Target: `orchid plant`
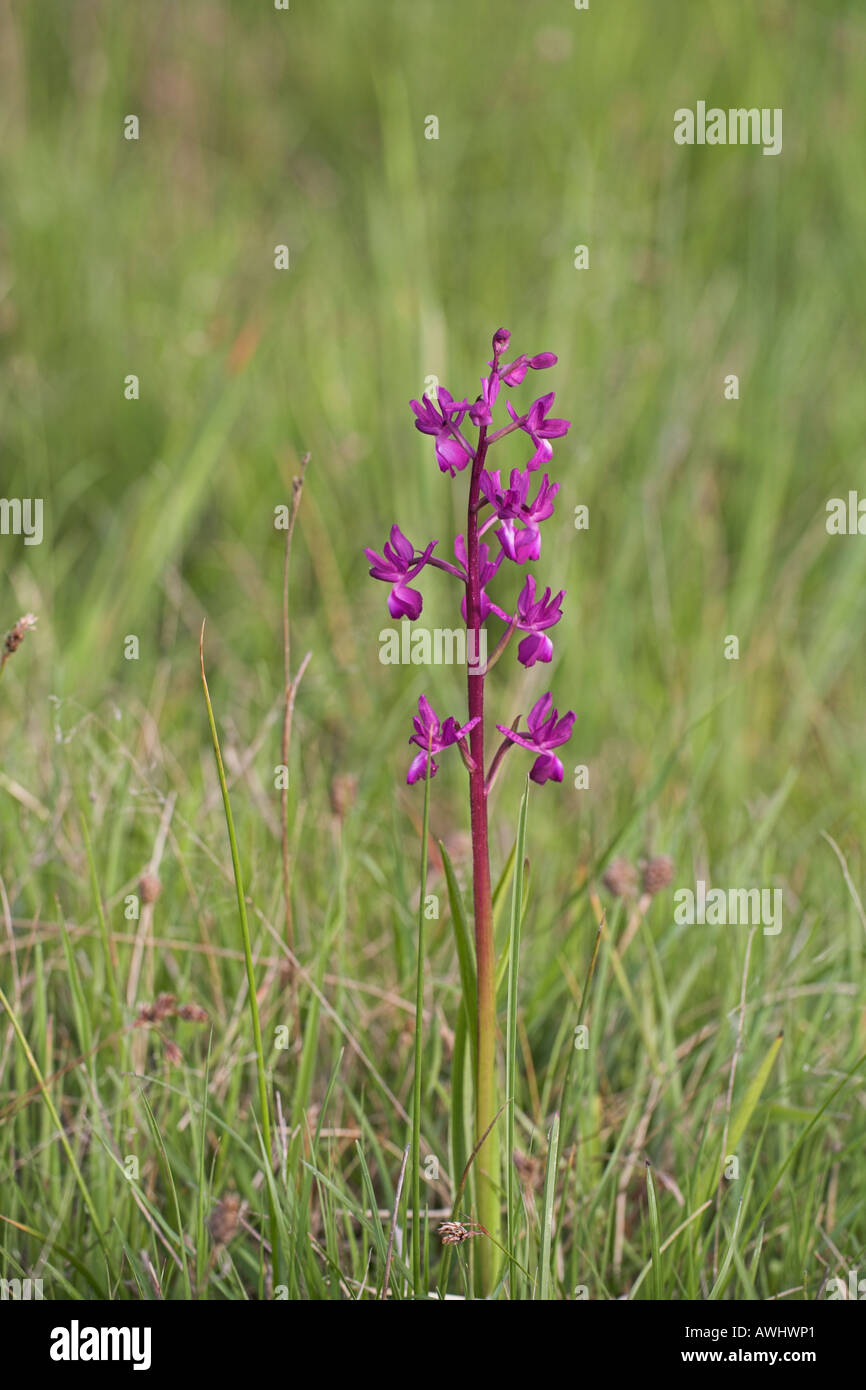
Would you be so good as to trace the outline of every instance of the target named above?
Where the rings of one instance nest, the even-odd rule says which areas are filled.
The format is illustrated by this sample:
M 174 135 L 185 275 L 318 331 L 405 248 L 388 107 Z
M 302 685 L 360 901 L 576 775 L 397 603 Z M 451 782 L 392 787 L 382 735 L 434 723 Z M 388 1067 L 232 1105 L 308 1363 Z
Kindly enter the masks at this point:
M 506 362 L 511 333 L 500 328 L 492 339 L 492 358 L 476 401 L 456 400 L 440 385 L 435 402 L 427 395 L 411 402 L 417 430 L 432 437 L 439 469 L 451 477 L 469 471 L 466 530 L 455 538 L 452 562 L 434 554 L 438 540 L 418 550 L 395 524 L 381 554 L 367 548 L 371 576 L 389 584 L 388 608 L 392 617 L 416 621 L 422 612 L 422 594 L 412 586 L 424 569 L 436 568 L 449 574 L 462 586 L 461 613 L 467 629 L 468 671 L 468 718 L 462 723 L 452 716 L 441 721 L 424 693 L 420 697 L 410 743 L 418 748 L 408 768 L 407 783 L 428 782 L 438 771 L 437 757 L 455 745 L 468 769 L 477 983 L 475 1122 L 478 1214 L 483 1231 L 493 1239 L 482 1242 L 482 1289 L 491 1292 L 497 1270 L 500 1221 L 500 1168 L 496 1135 L 496 981 L 487 809 L 489 793 L 506 754 L 515 744 L 535 755 L 528 776 L 536 784 L 563 780 L 563 765 L 555 751 L 569 740 L 575 718 L 573 710 L 560 717 L 549 692 L 535 702 L 521 730 L 519 717 L 511 726 L 496 724 L 502 739 L 488 766 L 485 762 L 485 679 L 516 631 L 523 634 L 517 648 L 518 661 L 526 668 L 552 661 L 553 645 L 549 632 L 561 618 L 564 592 L 538 591 L 533 573 L 527 572 L 512 610 L 500 606 L 488 591 L 504 565 L 519 568 L 540 560 L 542 522 L 552 516 L 559 487 L 544 471 L 536 489 L 537 475 L 553 459 L 553 440 L 565 436 L 570 421 L 551 416 L 555 393 L 541 395 L 522 413 L 506 401 L 507 422 L 494 430 L 494 409 L 503 389 L 520 387 L 528 373 L 550 369 L 557 361 L 555 354 L 519 355 Z M 506 482 L 487 462 L 492 445 L 518 430 L 527 436 L 532 450 L 523 468 L 512 469 Z M 481 629 L 492 618 L 505 625 L 488 661 L 479 660 Z M 477 432 L 474 442 L 467 436 L 471 425 Z

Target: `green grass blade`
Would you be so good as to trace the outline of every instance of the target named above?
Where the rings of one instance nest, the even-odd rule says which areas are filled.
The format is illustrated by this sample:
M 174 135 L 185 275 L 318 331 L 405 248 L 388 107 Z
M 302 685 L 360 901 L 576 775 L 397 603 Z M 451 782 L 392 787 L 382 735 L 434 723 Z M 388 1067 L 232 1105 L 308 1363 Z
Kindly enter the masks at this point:
M 523 911 L 523 886 L 529 782 L 527 778 L 520 806 L 515 851 L 515 868 L 512 886 L 512 899 L 508 949 L 508 997 L 506 1027 L 506 1141 L 507 1248 L 510 1256 L 515 1257 L 516 1217 L 516 1177 L 514 1163 L 515 1114 L 517 1079 L 516 1057 L 517 1051 L 518 984 L 521 926 Z M 556 1125 L 558 1135 L 558 1115 Z
M 439 846 L 444 868 L 463 996 L 463 1005 L 466 1016 L 473 1063 L 473 1077 L 476 1069 L 477 1040 L 475 1033 L 477 1010 L 477 988 L 474 946 L 463 897 L 447 851 L 440 840 Z
M 647 1160 L 646 1167 L 646 1172 L 649 1224 L 650 1228 L 653 1300 L 660 1301 L 663 1297 L 663 1291 L 661 1264 L 661 1240 L 659 1211 L 655 1184 L 651 1164 Z
M 268 1092 L 262 1036 L 243 879 L 230 801 L 216 724 L 205 672 L 203 652 L 204 624 L 202 624 L 200 643 L 200 657 L 201 677 L 230 844 L 239 918 L 247 973 L 248 997 L 256 1054 L 259 1100 L 264 1148 L 270 1164 L 273 1160 Z M 278 1251 L 276 1213 L 270 1201 L 270 1226 L 274 1273 L 276 1283 Z
M 540 1299 L 546 1301 L 553 1297 L 552 1258 L 552 1245 L 554 1229 L 554 1214 L 558 1157 L 560 1117 L 556 1114 L 548 1138 L 548 1149 L 543 1194 L 541 1259 L 540 1257 Z

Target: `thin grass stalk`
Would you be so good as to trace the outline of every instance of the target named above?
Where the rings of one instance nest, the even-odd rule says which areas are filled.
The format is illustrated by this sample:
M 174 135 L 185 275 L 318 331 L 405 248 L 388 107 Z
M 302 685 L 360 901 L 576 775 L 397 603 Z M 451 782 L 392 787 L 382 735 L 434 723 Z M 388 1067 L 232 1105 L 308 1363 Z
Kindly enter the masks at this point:
M 93 849 L 83 803 L 79 797 L 78 803 L 79 817 L 88 865 L 91 885 L 103 949 L 111 1010 L 112 1027 L 115 1032 L 122 1031 L 123 1021 L 113 948 L 105 916 Z
M 284 672 L 284 704 L 281 743 L 281 763 L 287 770 L 290 749 L 292 720 L 297 689 L 309 659 L 307 654 L 294 680 L 291 676 L 290 618 L 289 589 L 291 551 L 295 523 L 301 499 L 305 473 L 310 457 L 309 452 L 302 457 L 299 474 L 293 480 L 284 555 L 282 613 Z M 281 843 L 286 939 L 288 950 L 294 954 L 294 928 L 291 901 L 291 871 L 289 842 L 288 781 L 287 777 L 281 792 Z
M 554 1226 L 554 1211 L 559 1148 L 560 1116 L 556 1113 L 548 1138 L 548 1149 L 544 1182 L 540 1282 L 540 1299 L 546 1301 L 552 1298 L 552 1253 Z
M 104 1255 L 109 1271 L 113 1266 L 111 1252 L 99 1220 L 95 1205 L 67 1136 L 65 1128 L 48 1090 L 46 1082 L 17 1016 L 4 992 L 0 986 L 0 1003 L 8 1015 L 25 1055 L 36 1078 L 46 1106 L 65 1152 L 77 1185 L 93 1225 L 96 1236 Z
M 205 672 L 203 652 L 204 622 L 200 638 L 200 663 L 203 688 L 229 837 L 238 908 L 247 975 L 249 1005 L 256 1053 L 259 1101 L 261 1116 L 263 1144 L 268 1166 L 272 1165 L 273 1161 L 267 1080 L 250 934 L 246 908 L 244 884 L 225 773 L 217 730 Z M 275 1274 L 277 1263 L 277 1231 L 276 1212 L 269 1184 L 269 1208 L 272 1255 Z
M 523 894 L 524 862 L 529 786 L 528 777 L 520 805 L 516 844 L 515 865 L 512 887 L 511 918 L 508 951 L 508 994 L 506 1033 L 506 1138 L 507 1204 L 506 1208 L 507 1230 L 507 1247 L 510 1254 L 515 1255 L 515 1198 L 516 1178 L 514 1165 L 517 1037 L 518 979 Z

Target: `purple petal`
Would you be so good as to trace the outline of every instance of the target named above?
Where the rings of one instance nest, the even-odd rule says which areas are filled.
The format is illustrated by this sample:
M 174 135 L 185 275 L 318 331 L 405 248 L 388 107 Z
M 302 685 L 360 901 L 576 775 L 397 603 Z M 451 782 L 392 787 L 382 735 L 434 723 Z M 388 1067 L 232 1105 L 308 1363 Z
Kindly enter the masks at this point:
M 515 563 L 522 564 L 539 558 L 541 546 L 540 532 L 533 526 L 517 529 L 512 521 L 506 520 L 495 532 L 506 556 Z
M 419 696 L 418 704 L 419 716 L 422 722 L 422 727 L 426 731 L 432 728 L 435 734 L 439 728 L 439 721 L 435 711 L 424 693 Z
M 565 435 L 570 427 L 570 421 L 562 419 L 547 419 L 539 426 L 538 433 L 543 438 L 552 438 L 561 437 Z
M 528 751 L 538 754 L 538 749 L 536 743 L 526 735 L 518 733 L 508 727 L 497 725 L 497 729 L 510 741 L 519 745 Z
M 553 448 L 547 440 L 539 437 L 533 436 L 533 441 L 536 446 L 535 452 L 528 462 L 526 466 L 529 471 L 535 471 L 540 467 L 549 463 L 553 457 Z
M 414 621 L 419 617 L 423 606 L 423 599 L 420 593 L 403 584 L 395 584 L 388 597 L 388 607 L 390 615 L 396 619 L 407 617 Z
M 540 697 L 529 713 L 527 722 L 531 731 L 535 732 L 545 720 L 552 707 L 553 696 L 549 691 L 548 693 Z
M 548 662 L 552 659 L 553 651 L 552 641 L 543 633 L 534 633 L 527 636 L 518 644 L 518 660 L 527 668 L 532 667 L 537 661 Z
M 426 778 L 428 758 L 427 752 L 421 752 L 415 757 L 410 765 L 407 776 L 407 784 L 412 785 Z M 430 758 L 430 778 L 434 777 L 439 767 L 434 760 Z
M 464 470 L 469 460 L 470 456 L 461 444 L 457 440 L 441 434 L 437 438 L 435 449 L 436 456 L 441 472 L 449 472 L 453 477 L 455 472 Z
M 556 746 L 566 742 L 570 737 L 576 718 L 575 712 L 570 711 L 556 723 L 550 739 L 550 742 Z
M 391 528 L 390 535 L 390 541 L 393 548 L 396 553 L 407 565 L 410 564 L 414 555 L 414 548 L 396 524 Z
M 542 753 L 535 761 L 529 775 L 531 780 L 540 785 L 549 780 L 563 782 L 563 766 L 560 760 L 551 753 Z
M 501 373 L 501 379 L 506 386 L 513 386 L 521 384 L 526 374 L 529 364 L 528 359 L 524 356 L 517 359 L 504 370 Z

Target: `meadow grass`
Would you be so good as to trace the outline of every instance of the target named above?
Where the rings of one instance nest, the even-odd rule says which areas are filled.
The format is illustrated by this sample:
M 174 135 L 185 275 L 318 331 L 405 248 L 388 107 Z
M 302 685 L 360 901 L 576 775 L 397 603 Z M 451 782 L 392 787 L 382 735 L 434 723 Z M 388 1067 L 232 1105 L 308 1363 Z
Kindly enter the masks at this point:
M 825 501 L 857 487 L 866 411 L 861 379 L 866 189 L 854 156 L 864 117 L 862 9 L 843 0 L 594 5 L 325 0 L 281 14 L 237 0 L 0 6 L 2 494 L 45 499 L 43 545 L 0 536 L 0 630 L 31 610 L 39 622 L 5 668 L 0 698 L 0 1277 L 42 1276 L 49 1298 L 355 1299 L 471 1295 L 479 1240 L 443 1248 L 439 1222 L 473 1220 L 471 1038 L 462 896 L 471 902 L 463 767 L 445 761 L 431 789 L 426 876 L 440 915 L 424 922 L 420 1072 L 414 1030 L 424 789 L 405 785 L 411 717 L 422 689 L 449 714 L 463 708 L 461 672 L 380 665 L 378 633 L 390 621 L 361 554 L 397 521 L 414 540 L 458 530 L 458 501 L 407 410 L 431 374 L 462 396 L 500 323 L 521 347 L 560 354 L 549 385 L 573 426 L 553 465 L 562 487 L 541 562 L 569 593 L 550 682 L 500 663 L 488 681 L 488 708 L 507 724 L 547 687 L 579 715 L 567 758 L 590 768 L 590 788 L 530 788 L 525 853 L 514 866 L 526 767 L 506 763 L 490 801 L 499 976 L 501 1140 L 517 1157 L 504 1175 L 501 1298 L 813 1299 L 862 1261 L 866 1242 L 863 717 L 866 551 L 861 538 L 826 535 Z M 293 670 L 312 651 L 293 709 L 288 805 L 292 948 L 286 936 L 280 792 L 275 787 L 285 706 L 282 606 L 285 535 L 272 524 L 310 450 L 290 570 Z M 673 110 L 698 101 L 784 108 L 784 153 L 675 146 Z M 676 924 L 671 891 L 697 881 L 784 890 L 782 932 Z M 675 882 L 640 912 L 601 886 L 610 858 L 671 855 Z M 201 687 L 199 632 L 207 617 L 207 673 L 225 772 L 224 802 Z M 424 587 L 429 625 L 452 626 L 451 597 L 434 579 Z M 140 1019 L 163 993 L 209 1017 Z M 128 112 L 141 116 L 140 140 L 121 138 Z M 423 1173 L 408 1169 L 415 1117 Z M 740 400 L 724 400 L 727 374 L 740 376 Z M 290 246 L 290 270 L 273 269 L 279 243 Z M 574 269 L 574 246 L 587 244 L 591 268 Z M 740 1176 L 718 1180 L 729 1153 Z

